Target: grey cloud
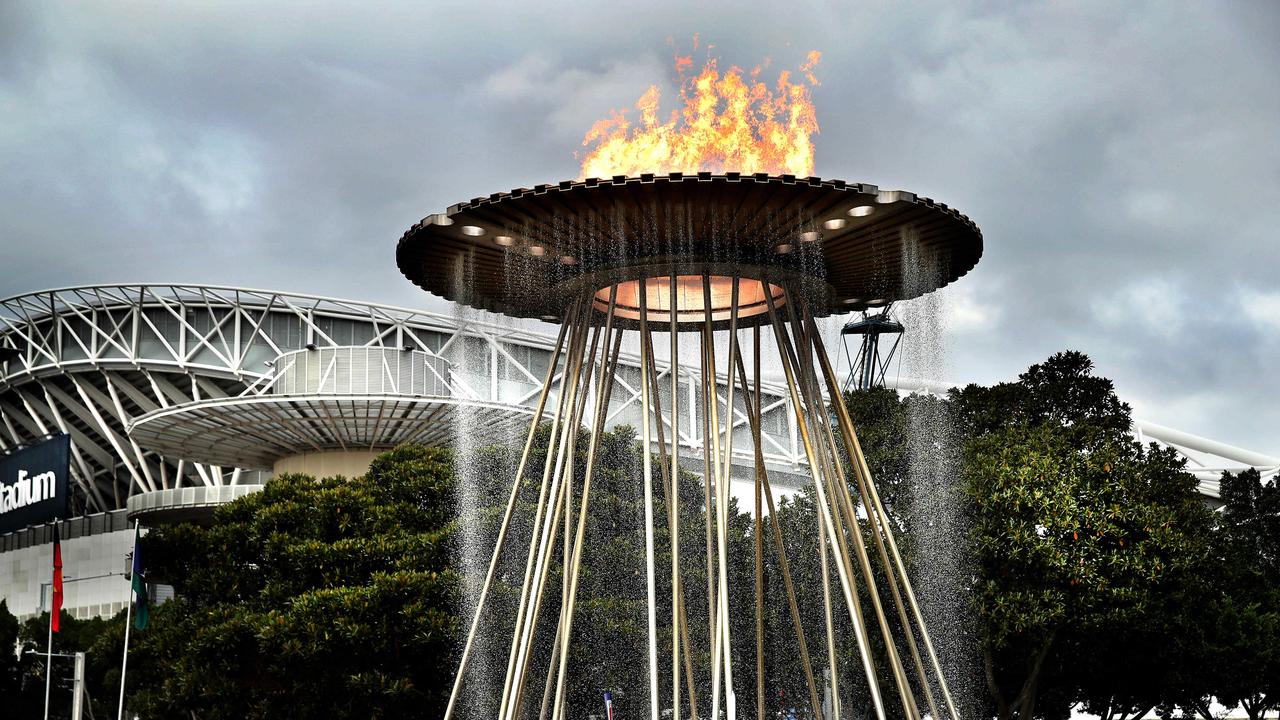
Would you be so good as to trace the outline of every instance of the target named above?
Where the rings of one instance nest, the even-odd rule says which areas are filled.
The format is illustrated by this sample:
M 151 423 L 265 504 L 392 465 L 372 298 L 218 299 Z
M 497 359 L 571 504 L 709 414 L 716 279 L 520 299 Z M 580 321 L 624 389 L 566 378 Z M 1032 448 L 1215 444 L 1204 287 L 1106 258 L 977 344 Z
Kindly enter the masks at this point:
M 750 66 L 769 56 L 773 70 L 795 66 L 809 49 L 819 49 L 817 172 L 822 175 L 909 189 L 958 207 L 981 224 L 988 244 L 982 264 L 938 301 L 966 318 L 953 323 L 945 371 L 957 380 L 1005 379 L 1051 352 L 1069 347 L 1087 351 L 1148 419 L 1280 455 L 1280 386 L 1275 325 L 1244 311 L 1243 299 L 1280 288 L 1275 228 L 1280 225 L 1280 87 L 1274 81 L 1280 13 L 1273 4 L 1131 3 L 1057 4 L 913 3 L 697 5 L 669 2 L 600 5 L 408 3 L 368 11 L 363 5 L 154 3 L 127 6 L 13 2 L 0 9 L 0 242 L 5 250 L 0 296 L 51 286 L 129 280 L 179 280 L 269 287 L 441 309 L 398 276 L 391 253 L 407 225 L 462 198 L 576 176 L 574 153 L 592 122 L 632 103 L 653 82 L 672 98 L 671 57 L 696 31 L 726 63 Z

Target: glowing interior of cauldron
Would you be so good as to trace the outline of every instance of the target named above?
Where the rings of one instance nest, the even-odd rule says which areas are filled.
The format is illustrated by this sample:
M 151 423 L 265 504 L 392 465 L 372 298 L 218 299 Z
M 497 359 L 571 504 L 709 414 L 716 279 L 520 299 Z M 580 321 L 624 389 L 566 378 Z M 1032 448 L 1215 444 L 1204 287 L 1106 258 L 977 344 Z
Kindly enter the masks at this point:
M 734 277 L 718 275 L 680 275 L 676 277 L 674 303 L 677 323 L 700 323 L 706 321 L 707 295 L 705 291 L 709 287 L 711 322 L 729 321 L 732 315 Z M 673 303 L 671 276 L 661 276 L 620 282 L 616 286 L 606 286 L 595 292 L 594 307 L 601 312 L 607 312 L 612 287 L 617 288 L 614 313 L 617 317 L 632 320 L 639 320 L 641 308 L 640 287 L 644 287 L 648 322 L 670 323 Z M 749 278 L 738 278 L 738 318 L 742 319 L 767 313 L 766 290 L 774 299 L 775 307 L 781 307 L 785 302 L 783 290 L 780 286 Z

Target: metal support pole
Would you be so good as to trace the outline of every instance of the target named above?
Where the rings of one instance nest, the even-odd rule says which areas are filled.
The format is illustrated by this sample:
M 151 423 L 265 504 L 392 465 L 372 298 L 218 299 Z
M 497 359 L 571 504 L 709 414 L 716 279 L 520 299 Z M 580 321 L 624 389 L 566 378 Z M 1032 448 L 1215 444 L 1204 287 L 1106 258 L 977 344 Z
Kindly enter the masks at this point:
M 536 590 L 531 597 L 533 601 L 525 622 L 524 634 L 521 640 L 521 651 L 515 667 L 516 680 L 513 686 L 515 690 L 510 699 L 510 717 L 515 718 L 520 712 L 528 669 L 553 553 L 561 522 L 561 510 L 566 502 L 572 478 L 575 449 L 583 406 L 578 397 L 582 375 L 584 347 L 580 347 L 576 356 L 575 371 L 568 389 L 570 416 L 562 427 L 563 431 L 550 493 L 555 497 L 552 510 L 545 520 L 534 579 Z M 598 335 L 594 326 L 588 319 L 580 330 L 584 339 L 590 329 L 591 340 L 587 343 L 592 350 L 588 364 L 593 361 Z M 585 318 L 589 318 L 588 310 L 590 298 L 586 296 L 583 300 Z
M 659 469 L 666 498 L 672 498 L 673 478 L 678 471 L 678 397 L 678 373 L 671 371 L 673 390 L 673 407 L 672 426 L 673 442 L 669 458 L 662 422 L 662 408 L 654 352 L 650 343 L 648 350 L 651 396 L 656 423 Z M 678 511 L 678 499 L 675 507 L 668 504 L 667 518 L 669 531 L 676 540 L 673 546 L 673 613 L 678 612 L 678 629 L 690 702 L 696 703 L 696 690 L 694 684 L 684 592 L 676 559 L 678 558 L 678 519 L 675 515 Z M 671 339 L 673 352 L 678 348 L 678 336 L 673 332 Z M 691 719 L 697 720 L 697 708 L 691 705 Z M 680 680 L 677 674 L 673 679 L 677 688 Z M 677 649 L 673 645 L 673 663 L 677 655 Z M 677 621 L 673 617 L 673 634 L 677 631 L 674 625 Z M 673 361 L 672 368 L 677 368 L 677 364 Z
M 892 595 L 910 654 L 932 716 L 936 718 L 941 717 L 927 679 L 917 646 L 892 567 L 886 554 L 881 532 L 884 528 L 878 520 L 866 491 L 866 481 L 856 464 L 854 473 L 859 493 L 867 512 L 867 522 L 885 572 L 885 578 Z M 851 519 L 851 525 L 857 526 L 856 514 L 849 491 L 849 484 L 840 459 L 835 435 L 828 416 L 825 412 L 820 419 L 829 457 L 828 461 L 834 469 L 839 481 L 835 486 L 845 512 Z M 794 311 L 790 313 L 798 335 L 804 338 L 805 374 L 813 380 L 813 393 L 819 392 L 810 349 L 822 349 L 816 326 L 807 309 L 802 306 L 799 314 L 803 317 L 803 333 Z M 910 693 L 910 687 L 902 662 L 897 659 L 895 648 L 893 661 L 896 667 L 903 667 L 899 681 L 901 691 Z M 863 561 L 864 571 L 870 577 L 871 565 Z M 866 555 L 865 547 L 858 547 L 860 560 Z M 833 403 L 842 403 L 838 392 L 833 398 Z M 889 637 L 889 627 L 885 624 L 882 631 Z M 914 694 L 910 700 L 915 705 Z
M 642 409 L 641 420 L 643 444 L 642 464 L 644 477 L 645 553 L 648 637 L 648 652 L 651 720 L 658 720 L 660 715 L 658 692 L 657 643 L 655 569 L 655 547 L 653 512 L 653 493 L 649 403 L 649 331 L 647 321 L 647 284 L 642 280 L 639 291 L 641 347 L 641 397 Z
M 763 467 L 763 450 L 761 436 L 761 418 L 758 412 L 754 417 L 749 417 L 757 466 L 762 469 L 759 476 L 764 497 L 768 507 L 774 545 L 779 560 L 779 564 L 788 601 L 788 607 L 809 692 L 811 707 L 814 718 L 822 718 L 821 706 L 814 677 L 808 648 L 804 632 L 793 581 L 773 498 L 767 472 Z M 745 370 L 739 364 L 739 376 L 742 383 L 744 394 L 750 394 L 745 384 Z M 758 331 L 755 337 L 757 359 L 760 339 Z M 756 391 L 758 408 L 759 387 Z
M 561 381 L 561 392 L 557 402 L 557 411 L 553 417 L 548 442 L 548 464 L 554 452 L 558 426 L 563 415 L 565 399 L 567 394 L 564 390 L 571 363 L 572 348 L 565 348 L 566 335 L 570 327 L 574 327 L 579 306 L 573 304 L 566 316 L 566 322 L 561 328 L 539 398 L 538 407 L 530 427 L 520 462 L 515 477 L 502 524 L 474 618 L 470 630 L 444 719 L 449 720 L 458 699 L 471 649 L 483 612 L 483 607 L 497 567 L 501 551 L 515 506 L 524 471 L 552 383 L 560 355 L 565 351 L 565 367 Z M 531 545 L 513 637 L 512 660 L 514 657 L 514 645 L 519 632 L 531 567 L 535 538 L 531 538 Z M 510 659 L 499 712 L 502 713 L 506 705 L 512 663 Z M 539 518 L 545 498 L 546 481 L 545 470 L 539 498 Z M 568 341 L 571 346 L 577 334 L 569 334 Z M 535 535 L 537 524 L 535 520 Z
M 907 574 L 905 564 L 898 549 L 887 514 L 881 501 L 860 446 L 848 409 L 842 402 L 836 402 L 836 415 L 856 468 L 862 478 L 871 502 L 865 505 L 869 515 L 873 512 L 879 517 L 889 552 L 892 557 L 910 607 L 919 630 L 949 713 L 953 720 L 959 720 L 958 710 L 949 689 Z M 838 398 L 837 381 L 825 349 L 819 342 L 816 346 L 818 360 L 828 388 Z M 808 315 L 808 322 L 813 325 L 812 317 Z
M 49 705 L 51 685 L 52 640 L 53 634 L 52 626 L 54 609 L 51 604 L 50 619 L 48 635 L 46 666 L 46 681 L 44 711 L 44 720 L 48 720 L 49 714 Z
M 87 690 L 85 686 L 85 668 L 86 652 L 75 652 L 74 657 L 73 684 L 73 694 L 71 720 L 82 720 L 84 705 L 84 700 L 87 694 Z
M 575 463 L 571 461 L 565 467 L 565 497 L 563 521 L 565 528 L 562 563 L 561 603 L 551 656 L 547 669 L 539 712 L 539 719 L 545 719 L 551 695 L 552 683 L 561 646 L 558 640 L 567 620 L 567 606 L 569 595 L 569 573 L 572 552 L 573 480 Z M 590 354 L 587 361 L 587 372 L 582 379 L 583 391 L 578 398 L 574 418 L 581 418 L 589 395 L 588 389 L 595 367 L 595 359 L 598 344 L 604 347 L 601 357 L 601 376 L 608 371 L 608 327 L 604 332 L 595 334 L 590 342 Z M 575 431 L 568 453 L 570 458 L 575 457 L 577 433 Z M 593 426 L 596 419 L 593 415 Z
M 711 407 L 718 401 L 714 392 L 712 338 L 709 323 L 702 330 L 700 339 L 701 361 L 701 381 L 703 432 L 704 529 L 706 560 L 708 642 L 713 648 L 716 642 L 716 630 L 715 553 L 712 535 L 712 514 L 714 510 L 712 491 L 713 468 L 712 463 L 712 435 L 715 431 L 711 423 Z M 714 692 L 709 717 L 713 720 L 718 720 L 718 694 Z
M 736 694 L 733 681 L 728 582 L 728 534 L 731 473 L 732 469 L 733 423 L 735 388 L 734 380 L 736 367 L 734 362 L 739 356 L 737 329 L 739 297 L 739 278 L 734 277 L 732 281 L 727 380 L 724 455 L 718 482 L 717 516 L 718 532 L 720 599 L 719 611 L 722 640 L 721 658 L 724 664 L 724 681 L 727 717 L 736 718 Z
M 757 720 L 765 720 L 764 690 L 764 641 L 763 556 L 762 517 L 763 513 L 762 478 L 764 471 L 762 454 L 756 452 L 755 457 L 753 538 L 754 542 L 756 649 L 756 690 Z M 759 442 L 761 407 L 760 393 L 761 385 L 760 328 L 757 324 L 753 329 L 753 349 L 754 391 L 748 395 L 744 385 L 744 404 L 747 409 L 752 437 L 757 446 Z M 744 384 L 746 379 L 744 367 L 741 373 Z M 737 361 L 742 362 L 740 353 Z
M 117 720 L 123 720 L 125 692 L 125 685 L 131 624 L 131 614 L 134 598 L 131 589 L 129 602 L 126 609 L 126 629 L 124 638 L 119 700 Z M 140 520 L 135 519 L 134 553 L 136 553 L 140 524 Z
M 713 474 L 706 478 L 707 491 L 711 493 L 712 483 L 716 484 L 715 499 L 715 554 L 718 568 L 723 570 L 724 552 L 720 534 L 721 520 L 721 500 L 719 490 L 719 480 L 721 473 L 719 403 L 716 381 L 714 341 L 710 287 L 710 278 L 703 275 L 704 312 L 704 341 L 706 349 L 704 383 L 710 406 L 708 421 L 712 435 L 704 441 L 704 453 L 709 447 Z M 721 656 L 723 638 L 721 609 L 723 605 L 721 595 L 725 586 L 709 577 L 707 582 L 716 584 L 714 608 L 709 607 L 712 631 L 711 641 L 712 653 L 712 701 L 710 717 L 715 720 L 719 717 L 722 661 Z M 710 537 L 708 539 L 708 555 L 712 554 Z M 708 522 L 713 507 L 708 503 Z
M 826 408 L 818 388 L 807 329 L 800 323 L 796 308 L 797 302 L 789 302 L 786 308 L 795 339 L 794 343 L 788 342 L 787 354 L 796 365 L 806 403 L 812 409 L 809 415 L 818 443 L 819 456 L 836 515 L 844 515 L 844 522 L 855 539 L 851 544 L 868 588 L 868 592 L 885 646 L 886 653 L 903 708 L 905 717 L 915 719 L 921 717 L 902 663 L 881 601 L 876 578 L 863 540 L 858 530 L 858 518 L 849 499 L 848 487 L 838 462 L 833 441 L 827 441 L 831 436 Z M 844 546 L 844 536 L 836 538 Z
M 836 647 L 830 588 L 830 577 L 825 529 L 821 519 L 818 519 L 818 553 L 820 558 L 821 581 L 827 646 L 828 668 L 832 698 L 831 709 L 831 717 L 840 718 L 839 705 L 839 694 L 838 671 L 836 659 Z
M 668 308 L 670 324 L 669 334 L 670 354 L 669 372 L 671 379 L 671 440 L 669 485 L 666 489 L 669 509 L 669 523 L 671 558 L 672 614 L 672 720 L 680 720 L 680 659 L 682 643 L 681 632 L 687 632 L 683 617 L 684 605 L 679 560 L 680 480 L 678 459 L 679 437 L 679 345 L 678 315 L 679 305 L 677 276 L 673 273 L 670 278 Z M 690 685 L 690 708 L 696 720 L 696 703 L 693 693 L 692 668 L 687 675 Z M 682 644 L 687 654 L 689 644 L 686 638 Z
M 806 403 L 813 411 L 809 414 L 818 443 L 819 457 L 837 515 L 842 515 L 855 541 L 850 543 L 868 588 L 868 593 L 886 649 L 886 653 L 905 716 L 914 720 L 921 717 L 902 663 L 881 601 L 876 578 L 863 540 L 858 530 L 858 518 L 849 499 L 848 486 L 838 462 L 838 457 L 829 427 L 829 420 L 814 372 L 811 344 L 807 328 L 800 323 L 796 308 L 797 302 L 787 304 L 786 311 L 794 334 L 794 343 L 788 343 L 788 354 L 796 364 Z M 842 535 L 838 540 L 845 541 Z
M 596 454 L 607 416 L 622 336 L 620 330 L 614 339 L 612 351 L 602 359 L 607 361 L 597 382 L 598 386 L 592 432 L 588 447 L 587 461 L 571 562 L 565 572 L 570 579 L 568 599 L 560 635 L 557 639 L 559 650 L 555 700 L 553 708 L 553 720 L 561 720 L 564 715 L 564 688 L 574 613 L 575 609 L 585 531 L 587 524 L 591 485 L 594 475 Z M 607 342 L 612 329 L 616 299 L 616 286 L 611 290 L 604 335 Z
M 575 406 L 572 399 L 577 387 L 577 379 L 589 324 L 582 317 L 586 313 L 585 298 L 578 306 L 575 316 L 578 320 L 570 331 L 570 347 L 561 381 L 561 392 L 549 442 L 531 536 L 520 602 L 518 606 L 499 719 L 513 718 L 516 704 L 512 695 L 517 693 L 515 678 L 519 675 L 518 668 L 524 655 L 523 648 L 528 634 L 526 626 L 536 614 L 536 600 L 530 608 L 530 594 L 538 579 L 541 561 L 545 554 L 550 529 L 546 525 L 558 526 L 557 517 L 561 468 L 569 430 L 573 425 L 572 418 L 567 417 Z M 546 515 L 549 494 L 554 508 Z
M 771 324 L 773 328 L 795 414 L 798 428 L 810 470 L 813 476 L 819 511 L 822 519 L 827 524 L 828 541 L 838 558 L 837 573 L 854 628 L 876 714 L 879 720 L 887 720 L 871 654 L 869 640 L 856 592 L 852 585 L 851 563 L 843 543 L 843 534 L 837 532 L 824 486 L 826 481 L 821 472 L 809 431 L 805 408 L 802 402 L 785 329 L 779 320 L 775 302 L 771 294 L 766 292 L 765 297 Z

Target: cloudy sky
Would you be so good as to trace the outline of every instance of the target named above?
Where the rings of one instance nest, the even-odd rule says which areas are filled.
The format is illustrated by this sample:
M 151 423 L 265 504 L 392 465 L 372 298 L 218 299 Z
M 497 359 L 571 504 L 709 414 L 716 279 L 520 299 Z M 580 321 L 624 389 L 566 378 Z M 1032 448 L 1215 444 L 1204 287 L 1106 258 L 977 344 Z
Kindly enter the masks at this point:
M 575 153 L 592 122 L 631 104 L 651 84 L 672 88 L 674 51 L 688 52 L 695 32 L 725 64 L 797 67 L 810 49 L 820 50 L 816 174 L 914 191 L 958 207 L 983 227 L 987 252 L 976 270 L 940 295 L 946 330 L 946 361 L 933 369 L 956 381 L 1004 380 L 1061 348 L 1086 351 L 1143 418 L 1274 455 L 1280 449 L 1280 5 L 1268 2 L 892 3 L 483 3 L 322 6 L 316 3 L 162 2 L 70 3 L 0 2 L 0 297 L 54 286 L 139 281 L 226 283 L 442 309 L 398 276 L 393 248 L 403 229 L 424 215 L 473 196 L 578 176 Z

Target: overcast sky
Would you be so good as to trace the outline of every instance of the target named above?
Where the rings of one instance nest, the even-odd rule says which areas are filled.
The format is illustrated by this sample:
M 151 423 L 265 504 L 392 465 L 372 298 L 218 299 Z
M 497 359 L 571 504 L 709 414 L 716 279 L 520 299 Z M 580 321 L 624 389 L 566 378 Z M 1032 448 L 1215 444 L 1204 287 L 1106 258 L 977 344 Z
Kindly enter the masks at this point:
M 243 285 L 442 309 L 398 275 L 393 248 L 403 229 L 430 212 L 478 195 L 578 176 L 575 152 L 592 122 L 633 103 L 651 83 L 671 89 L 673 51 L 688 52 L 695 32 L 725 64 L 797 67 L 810 49 L 820 50 L 816 174 L 918 192 L 961 209 L 983 228 L 987 250 L 977 269 L 941 294 L 948 352 L 934 371 L 958 382 L 1006 380 L 1058 349 L 1086 351 L 1142 418 L 1277 456 L 1280 452 L 1280 6 L 1274 2 L 855 3 L 483 3 L 325 6 L 315 3 L 154 2 L 70 3 L 3 1 L 0 10 L 0 297 L 56 286 L 141 281 Z

